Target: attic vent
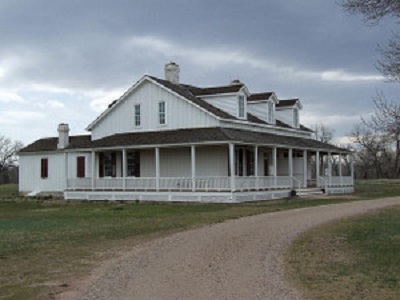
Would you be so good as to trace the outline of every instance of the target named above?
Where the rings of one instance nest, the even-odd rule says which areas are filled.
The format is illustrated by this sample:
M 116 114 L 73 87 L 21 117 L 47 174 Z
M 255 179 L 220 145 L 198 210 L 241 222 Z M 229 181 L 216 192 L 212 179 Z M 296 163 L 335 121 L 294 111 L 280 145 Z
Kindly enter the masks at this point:
M 240 80 L 236 79 L 234 80 L 232 80 L 230 84 L 231 85 L 242 85 L 243 84 Z

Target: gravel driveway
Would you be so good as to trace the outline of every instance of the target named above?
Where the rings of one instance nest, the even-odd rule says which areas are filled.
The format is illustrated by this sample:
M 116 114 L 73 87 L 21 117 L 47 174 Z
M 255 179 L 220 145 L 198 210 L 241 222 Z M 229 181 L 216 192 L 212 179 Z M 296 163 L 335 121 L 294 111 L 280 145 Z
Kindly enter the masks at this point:
M 284 280 L 283 253 L 294 238 L 299 234 L 316 225 L 333 220 L 366 212 L 374 209 L 396 204 L 400 204 L 400 197 L 369 201 L 362 201 L 277 212 L 239 219 L 176 234 L 137 246 L 117 260 L 107 263 L 95 270 L 89 279 L 74 290 L 61 295 L 63 299 L 143 299 L 147 300 L 192 299 L 230 299 L 287 299 L 301 299 L 300 293 L 287 284 Z

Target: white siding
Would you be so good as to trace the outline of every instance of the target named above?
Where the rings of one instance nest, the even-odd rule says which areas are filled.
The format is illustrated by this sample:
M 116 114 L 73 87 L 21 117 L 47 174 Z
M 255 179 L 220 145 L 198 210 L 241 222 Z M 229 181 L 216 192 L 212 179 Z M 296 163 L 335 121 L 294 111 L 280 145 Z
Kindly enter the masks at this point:
M 245 97 L 244 105 L 245 111 L 245 115 L 244 113 L 245 118 L 246 118 L 248 110 L 247 101 L 245 93 L 241 91 L 242 92 L 240 92 L 236 94 L 212 96 L 202 96 L 201 98 L 212 105 L 236 117 L 239 117 L 239 97 L 237 96 L 241 95 Z
M 66 187 L 66 162 L 64 153 L 51 153 L 47 154 L 19 155 L 19 191 L 26 193 L 34 191 L 37 192 L 54 192 L 63 191 Z M 41 178 L 41 159 L 45 159 L 48 158 L 48 178 Z
M 92 130 L 92 139 L 97 139 L 118 133 L 133 132 L 138 132 L 154 130 L 166 130 L 195 127 L 210 127 L 217 126 L 218 122 L 216 118 L 183 99 L 164 89 L 146 80 L 133 92 L 101 120 Z M 158 113 L 159 109 L 157 104 L 161 101 L 165 101 L 166 105 L 166 125 L 159 125 Z M 137 103 L 141 105 L 141 127 L 136 127 L 134 123 L 134 107 Z
M 292 107 L 288 108 L 281 108 L 276 110 L 276 118 L 289 125 L 295 128 L 299 128 L 300 120 L 300 110 L 296 107 Z M 297 119 L 295 118 L 295 114 L 297 111 Z
M 91 163 L 92 165 L 91 157 L 91 153 L 85 153 L 81 152 L 83 153 L 67 153 L 68 178 L 77 178 L 77 157 L 82 156 L 86 157 L 85 158 L 85 177 L 89 178 L 92 177 L 92 170 Z
M 268 116 L 268 102 L 264 101 L 265 102 L 250 102 L 247 104 L 248 110 L 249 113 L 252 114 L 258 118 L 267 122 L 270 122 Z
M 202 147 L 198 146 L 196 149 L 196 177 L 209 176 L 228 176 L 228 147 L 216 146 Z M 191 177 L 191 156 L 190 147 L 186 147 L 182 148 L 160 148 L 160 177 Z M 155 149 L 150 149 L 148 150 L 141 150 L 141 177 L 155 177 Z

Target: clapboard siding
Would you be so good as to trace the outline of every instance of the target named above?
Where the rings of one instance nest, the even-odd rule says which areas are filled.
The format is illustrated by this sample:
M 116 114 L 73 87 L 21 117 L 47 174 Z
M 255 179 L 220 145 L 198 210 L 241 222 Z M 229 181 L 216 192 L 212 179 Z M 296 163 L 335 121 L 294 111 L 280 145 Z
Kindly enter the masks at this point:
M 42 191 L 53 192 L 63 191 L 66 186 L 66 162 L 64 153 L 46 153 L 48 154 L 26 155 L 21 155 L 19 158 L 19 191 L 25 193 L 34 191 L 38 192 Z M 41 178 L 41 159 L 48 159 L 48 178 Z
M 218 125 L 218 120 L 213 116 L 197 107 L 191 103 L 180 98 L 174 94 L 151 82 L 145 81 L 130 94 L 99 122 L 92 130 L 92 136 L 93 140 L 119 133 L 148 131 L 151 130 L 167 130 L 183 128 L 200 127 L 212 127 Z M 158 117 L 158 105 L 160 101 L 165 101 L 166 105 L 166 125 L 160 125 Z M 141 125 L 136 127 L 134 121 L 134 106 L 139 103 L 141 107 Z

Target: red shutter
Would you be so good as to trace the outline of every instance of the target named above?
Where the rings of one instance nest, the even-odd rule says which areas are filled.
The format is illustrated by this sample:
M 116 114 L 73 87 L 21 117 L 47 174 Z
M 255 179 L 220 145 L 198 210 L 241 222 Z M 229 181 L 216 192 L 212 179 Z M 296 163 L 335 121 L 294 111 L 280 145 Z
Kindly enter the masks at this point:
M 48 178 L 48 160 L 47 158 L 43 158 L 42 160 L 41 158 L 41 178 Z
M 77 157 L 77 176 L 78 178 L 82 178 L 85 177 L 85 158 L 84 156 L 81 156 Z

